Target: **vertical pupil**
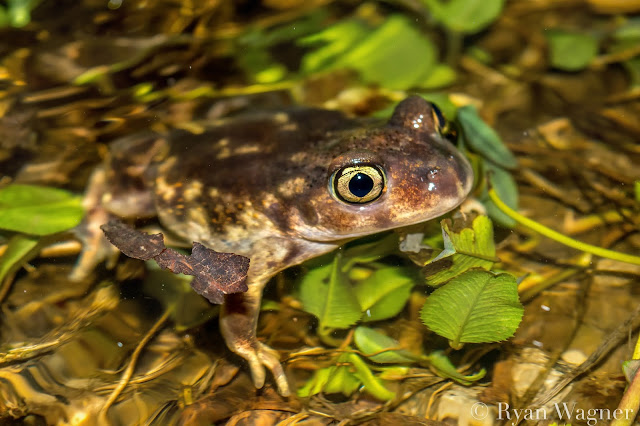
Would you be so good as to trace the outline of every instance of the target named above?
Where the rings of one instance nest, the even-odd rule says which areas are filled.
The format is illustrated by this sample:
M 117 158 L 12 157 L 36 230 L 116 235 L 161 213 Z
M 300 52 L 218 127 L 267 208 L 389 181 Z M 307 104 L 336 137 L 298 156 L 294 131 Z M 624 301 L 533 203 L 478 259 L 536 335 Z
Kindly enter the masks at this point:
M 363 173 L 358 173 L 354 176 L 353 176 L 349 182 L 349 189 L 353 195 L 359 197 L 363 197 L 367 195 L 373 188 L 374 184 L 373 179 L 369 176 Z

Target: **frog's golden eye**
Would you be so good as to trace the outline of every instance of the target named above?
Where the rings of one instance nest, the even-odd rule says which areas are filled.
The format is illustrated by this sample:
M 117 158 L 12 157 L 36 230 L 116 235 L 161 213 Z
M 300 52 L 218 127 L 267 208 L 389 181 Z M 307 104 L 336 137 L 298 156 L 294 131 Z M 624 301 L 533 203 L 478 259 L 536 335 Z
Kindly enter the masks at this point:
M 377 166 L 361 164 L 363 165 L 352 165 L 344 167 L 340 169 L 331 176 L 331 186 L 336 197 L 345 202 L 361 204 L 370 202 L 378 198 L 383 192 L 385 185 L 385 176 L 383 170 Z
M 436 131 L 443 137 L 450 141 L 455 143 L 457 136 L 457 131 L 455 127 L 451 122 L 447 121 L 439 107 L 433 103 L 431 103 L 433 120 L 435 124 Z
M 431 104 L 431 110 L 433 118 L 437 131 L 440 132 L 447 126 L 447 121 L 442 112 L 436 104 L 432 103 Z

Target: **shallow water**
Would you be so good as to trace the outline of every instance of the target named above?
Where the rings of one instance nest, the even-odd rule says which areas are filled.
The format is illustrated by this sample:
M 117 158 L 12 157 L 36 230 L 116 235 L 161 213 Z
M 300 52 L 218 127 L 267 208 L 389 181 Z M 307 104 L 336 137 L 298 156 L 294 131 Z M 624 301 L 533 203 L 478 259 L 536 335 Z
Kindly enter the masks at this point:
M 510 2 L 494 23 L 459 40 L 425 17 L 423 8 L 403 3 L 369 3 L 359 8 L 348 2 L 207 2 L 176 4 L 167 1 L 114 3 L 86 0 L 79 2 L 44 2 L 34 9 L 27 26 L 0 30 L 0 185 L 19 183 L 60 187 L 81 195 L 93 170 L 104 160 L 109 144 L 120 137 L 147 130 L 195 129 L 197 120 L 213 120 L 247 110 L 302 104 L 328 107 L 363 116 L 385 108 L 414 90 L 393 92 L 382 83 L 363 84 L 354 73 L 336 69 L 307 75 L 295 73 L 304 63 L 305 48 L 295 43 L 294 25 L 327 27 L 355 16 L 377 22 L 391 16 L 408 17 L 432 41 L 438 57 L 455 71 L 455 80 L 435 90 L 455 102 L 476 104 L 483 119 L 497 130 L 520 163 L 512 172 L 520 197 L 520 212 L 544 225 L 591 244 L 637 255 L 640 247 L 638 195 L 640 144 L 637 38 L 619 35 L 624 27 L 631 34 L 634 15 L 626 10 L 617 15 L 595 1 L 590 9 L 579 2 Z M 502 343 L 468 345 L 449 356 L 469 374 L 484 368 L 490 373 L 477 385 L 447 384 L 424 365 L 413 364 L 403 379 L 389 382 L 398 397 L 386 405 L 365 393 L 282 399 L 269 381 L 263 391 L 253 389 L 245 364 L 227 350 L 216 327 L 218 310 L 192 291 L 186 280 L 124 256 L 87 270 L 87 277 L 74 282 L 68 279 L 81 248 L 74 234 L 62 233 L 43 241 L 39 253 L 4 279 L 1 304 L 0 419 L 10 424 L 190 424 L 222 422 L 275 424 L 284 420 L 328 424 L 344 421 L 373 424 L 445 421 L 462 424 L 473 419 L 470 406 L 480 401 L 496 408 L 501 401 L 519 409 L 531 408 L 594 352 L 603 351 L 603 359 L 551 400 L 575 403 L 578 408 L 616 408 L 626 385 L 620 363 L 631 358 L 639 320 L 632 318 L 622 337 L 607 348 L 601 346 L 632 314 L 638 302 L 639 267 L 586 255 L 521 229 L 496 228 L 498 267 L 522 279 L 519 291 L 526 313 L 514 338 Z M 300 389 L 315 370 L 331 364 L 350 334 L 344 330 L 321 337 L 315 317 L 304 311 L 295 288 L 308 265 L 283 272 L 269 286 L 259 329 L 261 339 L 280 351 L 291 382 Z M 402 313 L 374 326 L 394 337 L 404 348 L 418 352 L 449 348 L 446 341 L 425 329 L 418 313 L 429 291 L 424 285 L 414 288 Z M 582 68 L 572 71 L 558 69 L 549 60 L 548 27 L 599 35 L 597 55 Z M 383 259 L 383 263 L 420 270 L 404 255 Z M 261 45 L 267 35 L 281 39 L 244 55 L 246 45 Z M 153 218 L 136 223 L 146 229 L 158 229 Z M 5 248 L 12 233 L 2 231 L 0 243 Z M 483 424 L 498 424 L 496 410 Z M 352 271 L 353 276 L 368 273 L 365 267 Z

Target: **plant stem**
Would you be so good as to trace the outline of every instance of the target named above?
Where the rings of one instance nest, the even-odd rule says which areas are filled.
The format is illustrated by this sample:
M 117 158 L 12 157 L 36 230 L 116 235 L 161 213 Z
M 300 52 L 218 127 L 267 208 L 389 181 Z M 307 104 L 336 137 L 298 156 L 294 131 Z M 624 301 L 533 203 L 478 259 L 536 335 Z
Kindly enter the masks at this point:
M 490 198 L 501 211 L 521 225 L 526 227 L 540 234 L 567 246 L 588 253 L 605 258 L 611 259 L 636 265 L 640 265 L 640 257 L 614 251 L 595 246 L 582 242 L 578 241 L 558 232 L 546 227 L 535 221 L 525 217 L 508 207 L 498 196 L 493 188 L 487 192 Z

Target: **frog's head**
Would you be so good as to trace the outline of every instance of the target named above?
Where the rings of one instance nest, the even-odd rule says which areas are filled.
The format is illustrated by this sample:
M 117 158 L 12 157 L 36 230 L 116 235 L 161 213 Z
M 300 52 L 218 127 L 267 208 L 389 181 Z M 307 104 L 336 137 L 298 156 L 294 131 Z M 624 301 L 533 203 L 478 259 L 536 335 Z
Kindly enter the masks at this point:
M 352 133 L 345 137 L 337 138 L 331 147 L 324 187 L 316 189 L 301 210 L 302 214 L 296 228 L 303 238 L 316 241 L 332 241 L 356 237 L 423 222 L 442 215 L 457 207 L 469 195 L 473 182 L 473 173 L 469 162 L 444 136 L 445 120 L 436 106 L 418 97 L 410 97 L 398 105 L 387 125 L 377 129 Z

